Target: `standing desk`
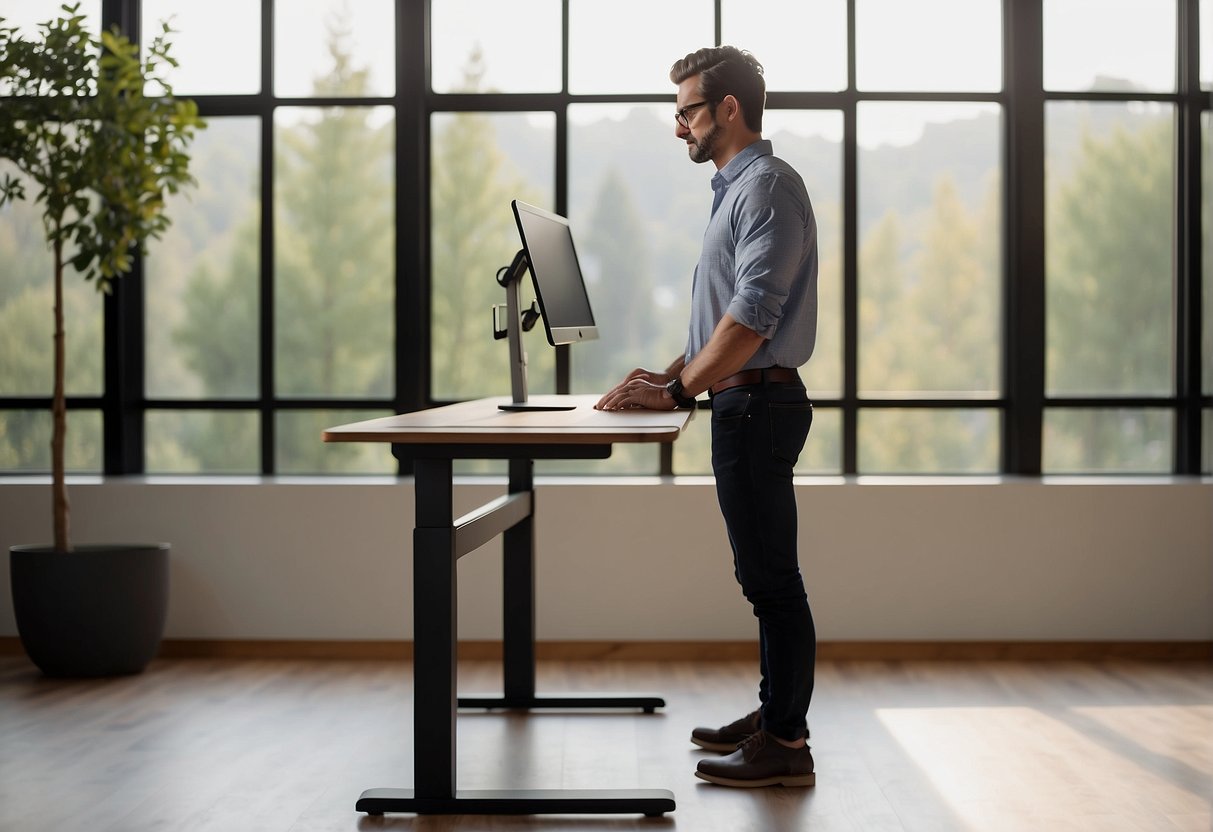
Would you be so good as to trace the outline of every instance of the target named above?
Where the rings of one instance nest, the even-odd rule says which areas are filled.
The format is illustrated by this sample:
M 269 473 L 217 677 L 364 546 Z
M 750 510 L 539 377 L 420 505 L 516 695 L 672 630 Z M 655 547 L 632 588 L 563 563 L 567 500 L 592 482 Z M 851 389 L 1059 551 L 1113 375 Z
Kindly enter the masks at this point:
M 665 704 L 659 696 L 537 695 L 535 690 L 534 459 L 601 459 L 609 457 L 614 443 L 674 442 L 691 417 L 693 410 L 600 412 L 593 409 L 598 396 L 536 396 L 531 403 L 575 405 L 568 411 L 501 412 L 498 405 L 511 401 L 506 397 L 484 399 L 329 428 L 323 434 L 324 442 L 374 442 L 407 445 L 407 455 L 413 458 L 416 512 L 414 540 L 414 788 L 369 788 L 358 799 L 355 810 L 377 815 L 392 811 L 426 814 L 597 814 L 638 813 L 653 816 L 674 810 L 673 792 L 662 789 L 596 790 L 465 790 L 456 788 L 456 708 L 639 708 L 649 713 Z M 504 620 L 503 645 L 504 690 L 502 697 L 457 697 L 457 559 L 503 534 Z M 453 461 L 457 459 L 508 459 L 508 493 L 455 520 L 453 516 Z

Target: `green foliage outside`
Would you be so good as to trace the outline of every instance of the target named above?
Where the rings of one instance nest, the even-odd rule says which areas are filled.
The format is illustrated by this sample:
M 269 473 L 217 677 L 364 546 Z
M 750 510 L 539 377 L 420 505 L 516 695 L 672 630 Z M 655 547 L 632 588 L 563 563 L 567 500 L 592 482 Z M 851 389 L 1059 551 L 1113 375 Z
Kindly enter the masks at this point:
M 1048 359 L 1046 386 L 1050 394 L 1139 395 L 1169 395 L 1173 388 L 1171 330 L 1173 241 L 1173 126 L 1169 116 L 1157 116 L 1116 128 L 1105 138 L 1083 135 L 1079 160 L 1070 178 L 1056 188 L 1049 201 L 1047 328 Z
M 658 307 L 655 296 L 657 286 L 645 223 L 638 210 L 627 180 L 617 168 L 609 168 L 599 183 L 590 216 L 578 241 L 587 272 L 592 269 L 594 279 L 587 276 L 588 288 L 593 291 L 593 311 L 603 339 L 573 347 L 578 389 L 590 392 L 603 392 L 634 367 L 667 363 L 684 349 L 685 336 L 658 326 Z
M 551 209 L 551 198 L 529 184 L 494 142 L 495 126 L 492 116 L 465 112 L 436 117 L 432 139 L 431 204 L 433 215 L 430 239 L 432 264 L 431 289 L 431 372 L 433 395 L 440 400 L 456 400 L 511 393 L 506 340 L 493 340 L 492 306 L 506 303 L 505 291 L 494 279 L 499 268 L 508 265 L 521 245 L 509 207 L 513 198 Z M 528 393 L 554 392 L 554 353 L 544 340 L 541 324 L 523 338 L 528 360 Z M 520 298 L 524 308 L 534 298 L 529 279 L 522 283 Z
M 1054 395 L 1170 395 L 1173 391 L 1173 124 L 1170 112 L 1135 114 L 1122 105 L 1096 105 L 1089 117 L 1121 119 L 1099 137 L 1084 131 L 1067 178 L 1050 187 L 1047 218 L 1046 391 Z M 1173 419 L 1167 410 L 1134 410 L 1091 412 L 1058 410 L 1046 412 L 1043 440 L 1045 469 L 1060 472 L 1166 472 L 1170 471 Z

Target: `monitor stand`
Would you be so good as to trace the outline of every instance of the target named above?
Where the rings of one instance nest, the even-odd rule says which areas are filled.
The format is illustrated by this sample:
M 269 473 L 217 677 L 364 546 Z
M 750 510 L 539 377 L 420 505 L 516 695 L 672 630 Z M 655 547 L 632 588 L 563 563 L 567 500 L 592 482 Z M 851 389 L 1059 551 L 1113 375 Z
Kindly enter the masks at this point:
M 576 405 L 560 405 L 528 402 L 527 387 L 527 359 L 522 340 L 522 322 L 519 295 L 519 284 L 529 268 L 525 250 L 519 250 L 508 270 L 497 279 L 506 288 L 507 302 L 507 319 L 509 358 L 511 377 L 512 403 L 498 405 L 500 410 L 512 412 L 539 411 L 568 411 L 576 409 Z

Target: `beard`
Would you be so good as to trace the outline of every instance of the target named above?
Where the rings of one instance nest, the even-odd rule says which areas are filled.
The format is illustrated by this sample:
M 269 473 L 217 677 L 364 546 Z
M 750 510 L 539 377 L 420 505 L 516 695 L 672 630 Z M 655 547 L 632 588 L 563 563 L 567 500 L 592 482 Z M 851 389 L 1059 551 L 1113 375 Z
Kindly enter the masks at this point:
M 720 133 L 720 128 L 714 122 L 707 132 L 700 139 L 692 139 L 688 144 L 689 157 L 693 162 L 702 163 L 710 160 L 714 152 L 716 143 Z

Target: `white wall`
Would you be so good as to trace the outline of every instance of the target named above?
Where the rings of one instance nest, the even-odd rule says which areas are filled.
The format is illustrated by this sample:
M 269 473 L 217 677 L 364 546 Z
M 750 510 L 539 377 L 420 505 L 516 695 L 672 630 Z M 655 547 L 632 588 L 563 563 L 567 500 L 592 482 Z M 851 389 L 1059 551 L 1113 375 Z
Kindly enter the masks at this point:
M 1213 640 L 1213 481 L 869 481 L 807 480 L 798 487 L 803 565 L 821 640 Z M 399 639 L 411 637 L 412 481 L 238 483 L 119 481 L 77 483 L 71 488 L 74 539 L 84 542 L 168 541 L 173 545 L 169 637 L 216 639 Z M 541 640 L 732 640 L 753 638 L 755 624 L 732 578 L 730 557 L 710 480 L 540 481 L 537 495 L 538 635 Z M 500 636 L 499 541 L 460 560 L 460 637 L 491 640 Z M 44 482 L 0 481 L 0 546 L 49 541 L 49 488 Z M 456 487 L 457 511 L 467 511 L 504 491 L 504 485 L 481 482 Z M 6 568 L 0 571 L 0 635 L 16 635 Z

